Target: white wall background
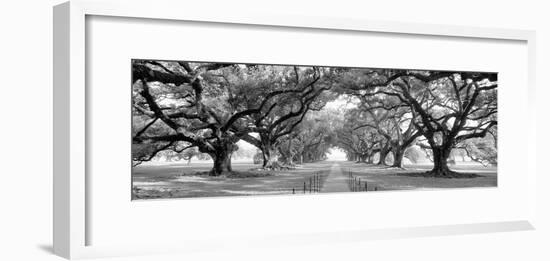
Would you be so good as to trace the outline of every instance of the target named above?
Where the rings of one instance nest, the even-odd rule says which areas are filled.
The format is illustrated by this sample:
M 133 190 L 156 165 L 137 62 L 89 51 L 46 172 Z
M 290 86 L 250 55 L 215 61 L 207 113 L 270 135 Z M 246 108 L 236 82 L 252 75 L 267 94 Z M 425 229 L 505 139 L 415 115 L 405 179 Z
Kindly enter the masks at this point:
M 51 254 L 52 192 L 52 127 L 51 123 L 52 117 L 52 6 L 63 1 L 23 0 L 4 2 L 0 11 L 0 179 L 0 260 L 61 260 Z M 550 92 L 545 86 L 546 72 L 550 70 L 550 19 L 544 1 L 493 1 L 471 0 L 440 1 L 435 0 L 397 1 L 306 1 L 292 0 L 249 1 L 222 1 L 218 4 L 208 3 L 201 7 L 197 0 L 187 11 L 197 8 L 220 8 L 229 12 L 233 9 L 247 8 L 264 12 L 275 11 L 291 14 L 303 14 L 325 16 L 344 16 L 382 20 L 526 29 L 536 29 L 538 34 L 537 76 L 538 120 L 538 163 L 544 163 L 548 154 L 543 148 L 549 147 L 549 141 L 541 138 L 549 126 L 545 97 L 550 97 Z M 545 175 L 538 180 L 538 214 L 537 231 L 395 240 L 386 240 L 299 247 L 248 249 L 244 246 L 230 251 L 154 257 L 117 258 L 113 260 L 349 260 L 353 259 L 394 260 L 550 260 L 550 252 L 547 247 L 550 240 L 549 182 Z

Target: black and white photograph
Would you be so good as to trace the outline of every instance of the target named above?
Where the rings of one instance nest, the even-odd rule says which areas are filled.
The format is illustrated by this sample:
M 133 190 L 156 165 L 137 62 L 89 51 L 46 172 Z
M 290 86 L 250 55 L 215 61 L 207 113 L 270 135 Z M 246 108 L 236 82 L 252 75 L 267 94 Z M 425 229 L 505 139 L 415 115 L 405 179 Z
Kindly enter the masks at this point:
M 150 60 L 135 59 L 131 61 L 132 81 L 132 199 L 141 199 L 281 195 L 344 192 L 372 192 L 398 190 L 417 190 L 486 187 L 497 187 L 497 117 L 497 72 L 442 71 L 381 68 L 356 68 L 304 65 L 286 65 Z
M 429 0 L 404 1 L 250 0 L 177 1 L 173 0 L 24 0 L 5 2 L 2 11 L 2 114 L 1 143 L 2 204 L 0 261 L 112 260 L 117 261 L 307 261 L 362 260 L 391 261 L 550 260 L 550 176 L 546 162 L 550 156 L 550 128 L 547 77 L 550 66 L 550 17 L 546 1 L 465 0 L 448 2 Z

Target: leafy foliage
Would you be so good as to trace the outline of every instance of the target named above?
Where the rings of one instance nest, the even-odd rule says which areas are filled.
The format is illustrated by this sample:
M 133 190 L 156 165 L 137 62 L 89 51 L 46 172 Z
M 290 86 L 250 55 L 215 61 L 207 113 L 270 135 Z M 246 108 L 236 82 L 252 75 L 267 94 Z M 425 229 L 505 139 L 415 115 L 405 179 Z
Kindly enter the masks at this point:
M 369 162 L 378 154 L 379 164 L 386 164 L 386 156 L 390 154 L 395 167 L 402 167 L 401 161 L 404 156 L 415 162 L 420 156 L 420 148 L 426 152 L 434 163 L 433 176 L 451 176 L 456 175 L 446 166 L 452 151 L 462 151 L 470 158 L 485 165 L 497 165 L 497 74 L 466 72 L 356 68 L 339 68 L 312 66 L 251 65 L 223 63 L 198 63 L 175 61 L 134 60 L 132 64 L 132 134 L 133 138 L 132 151 L 134 165 L 160 157 L 181 160 L 207 155 L 215 161 L 211 175 L 219 175 L 225 171 L 231 171 L 231 158 L 244 156 L 259 159 L 252 151 L 239 150 L 237 143 L 244 140 L 256 147 L 261 154 L 264 168 L 272 168 L 280 163 L 291 165 L 298 163 L 323 160 L 331 147 L 338 146 L 346 152 L 350 160 Z M 327 103 L 346 98 L 349 106 L 342 109 L 326 108 Z

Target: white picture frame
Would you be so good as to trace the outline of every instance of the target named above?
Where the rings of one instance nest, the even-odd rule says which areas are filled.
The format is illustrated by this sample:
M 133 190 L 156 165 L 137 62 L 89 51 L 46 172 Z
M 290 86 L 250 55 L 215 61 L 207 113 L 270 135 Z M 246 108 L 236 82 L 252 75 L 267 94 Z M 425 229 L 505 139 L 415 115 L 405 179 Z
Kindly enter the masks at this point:
M 182 2 L 166 0 L 155 1 L 155 8 L 150 8 L 151 0 L 97 2 L 82 0 L 74 0 L 54 7 L 54 210 L 54 253 L 66 258 L 130 255 L 176 251 L 192 251 L 198 249 L 215 249 L 217 244 L 207 244 L 205 240 L 187 240 L 179 246 L 163 245 L 153 245 L 134 247 L 127 245 L 96 246 L 88 242 L 90 226 L 87 221 L 92 217 L 88 208 L 91 198 L 87 191 L 87 152 L 87 101 L 86 78 L 87 54 L 86 37 L 87 33 L 86 18 L 91 16 L 114 17 L 130 17 L 134 19 L 156 19 L 219 24 L 237 24 L 243 26 L 265 26 L 303 29 L 400 34 L 412 36 L 427 36 L 518 41 L 527 46 L 527 85 L 520 90 L 527 93 L 529 115 L 533 115 L 536 107 L 534 102 L 535 76 L 535 31 L 421 24 L 380 21 L 358 20 L 344 18 L 306 17 L 281 14 L 253 14 L 245 11 L 225 13 L 197 10 L 181 13 L 184 7 Z M 297 234 L 284 230 L 281 235 L 260 239 L 234 237 L 235 243 L 242 239 L 251 244 L 291 244 L 301 242 L 309 243 L 387 238 L 395 238 L 503 231 L 525 230 L 534 228 L 536 181 L 535 157 L 536 153 L 535 122 L 534 115 L 527 118 L 527 154 L 529 154 L 525 176 L 526 192 L 524 204 L 529 207 L 527 213 L 522 213 L 521 219 L 498 220 L 480 223 L 406 227 L 397 227 L 326 232 Z M 185 204 L 185 200 L 178 203 Z

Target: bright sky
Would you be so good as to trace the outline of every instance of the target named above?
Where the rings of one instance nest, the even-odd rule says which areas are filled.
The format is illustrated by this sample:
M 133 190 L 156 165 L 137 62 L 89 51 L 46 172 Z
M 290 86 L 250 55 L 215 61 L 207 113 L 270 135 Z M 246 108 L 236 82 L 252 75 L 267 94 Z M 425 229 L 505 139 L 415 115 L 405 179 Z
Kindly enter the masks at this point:
M 344 151 L 339 148 L 334 147 L 330 149 L 328 154 L 327 155 L 327 160 L 330 161 L 346 161 L 346 155 Z
M 330 109 L 328 110 L 335 109 L 350 109 L 356 107 L 356 105 L 352 103 L 348 102 L 350 101 L 350 97 L 346 95 L 339 95 L 338 98 L 332 101 L 327 102 L 324 108 L 325 109 Z M 352 101 L 356 99 L 355 98 L 351 98 Z
M 237 143 L 237 145 L 239 148 L 239 150 L 245 150 L 254 151 L 258 149 L 253 145 L 243 140 L 239 140 Z

